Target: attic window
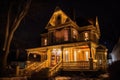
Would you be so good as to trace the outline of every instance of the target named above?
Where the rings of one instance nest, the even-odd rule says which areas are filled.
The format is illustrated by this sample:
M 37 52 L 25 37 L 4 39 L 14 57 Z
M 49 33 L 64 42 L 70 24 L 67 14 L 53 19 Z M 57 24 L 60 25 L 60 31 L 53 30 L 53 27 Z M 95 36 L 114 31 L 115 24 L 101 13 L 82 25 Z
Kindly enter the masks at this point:
M 56 19 L 56 24 L 61 24 L 61 15 L 59 14 Z
M 61 15 L 58 15 L 57 18 L 59 20 L 61 20 Z

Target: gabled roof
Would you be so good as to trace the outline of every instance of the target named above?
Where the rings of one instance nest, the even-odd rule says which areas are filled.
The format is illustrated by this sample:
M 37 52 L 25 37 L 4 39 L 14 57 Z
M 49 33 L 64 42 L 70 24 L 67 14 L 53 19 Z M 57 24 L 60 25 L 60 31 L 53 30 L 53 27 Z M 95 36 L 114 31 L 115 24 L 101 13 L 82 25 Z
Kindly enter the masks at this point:
M 48 29 L 50 27 L 55 27 L 61 24 L 64 24 L 68 22 L 75 22 L 71 20 L 70 17 L 69 17 L 58 7 L 56 7 L 53 14 L 50 19 L 46 27 L 44 28 Z M 59 21 L 60 18 L 60 23 Z
M 106 46 L 100 44 L 96 49 L 102 49 L 106 50 L 107 49 Z
M 83 18 L 79 17 L 81 18 L 76 19 L 76 21 L 74 21 L 68 16 L 63 12 L 65 11 L 63 11 L 58 7 L 56 7 L 48 23 L 45 28 L 46 29 L 58 28 L 59 26 L 59 28 L 65 24 L 74 25 L 73 27 L 77 28 L 78 30 L 80 26 L 81 27 L 92 25 L 95 27 L 100 37 L 100 32 L 98 20 L 98 17 L 90 18 L 87 19 Z

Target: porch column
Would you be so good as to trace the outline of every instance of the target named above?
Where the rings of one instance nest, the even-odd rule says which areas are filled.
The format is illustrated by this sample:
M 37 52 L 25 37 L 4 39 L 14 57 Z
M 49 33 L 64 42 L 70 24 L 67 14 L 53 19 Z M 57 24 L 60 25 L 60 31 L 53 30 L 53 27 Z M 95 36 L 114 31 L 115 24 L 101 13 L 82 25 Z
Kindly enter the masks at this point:
M 90 64 L 89 69 L 92 70 L 93 70 L 93 61 L 91 48 L 91 42 L 88 43 L 90 49 L 90 53 L 89 64 Z
M 27 52 L 27 57 L 26 66 L 28 66 L 30 62 L 29 58 L 30 52 Z
M 47 51 L 47 55 L 48 65 L 50 68 L 51 64 L 51 50 L 49 49 Z
M 63 47 L 61 47 L 61 55 L 62 65 L 63 67 Z
M 27 52 L 27 61 L 29 61 L 29 58 L 30 52 Z

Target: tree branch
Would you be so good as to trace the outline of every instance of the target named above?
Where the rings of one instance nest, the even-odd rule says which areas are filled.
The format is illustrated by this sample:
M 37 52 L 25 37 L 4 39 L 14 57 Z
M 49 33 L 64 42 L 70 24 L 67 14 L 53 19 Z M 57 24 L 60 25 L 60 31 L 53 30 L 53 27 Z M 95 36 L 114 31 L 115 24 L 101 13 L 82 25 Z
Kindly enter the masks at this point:
M 24 8 L 21 13 L 17 16 L 16 17 L 13 24 L 12 29 L 12 31 L 15 31 L 19 25 L 21 21 L 27 13 L 29 8 L 30 8 L 31 0 L 28 0 L 26 3 L 25 7 Z
M 7 20 L 5 35 L 5 40 L 3 48 L 3 51 L 7 50 L 6 49 L 8 37 L 9 33 L 10 23 L 10 17 L 11 9 L 11 5 L 8 11 Z

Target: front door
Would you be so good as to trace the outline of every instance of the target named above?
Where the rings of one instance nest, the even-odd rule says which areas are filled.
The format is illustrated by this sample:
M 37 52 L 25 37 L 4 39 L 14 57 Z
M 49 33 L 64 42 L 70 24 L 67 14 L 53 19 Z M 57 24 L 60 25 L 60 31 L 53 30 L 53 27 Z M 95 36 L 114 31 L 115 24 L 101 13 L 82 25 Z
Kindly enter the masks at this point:
M 51 56 L 51 66 L 54 66 L 60 61 L 61 49 L 52 49 Z

